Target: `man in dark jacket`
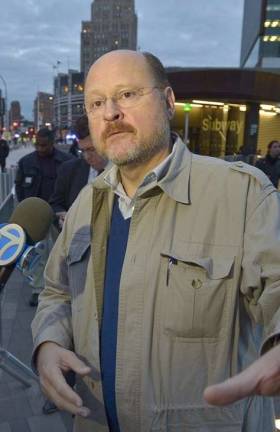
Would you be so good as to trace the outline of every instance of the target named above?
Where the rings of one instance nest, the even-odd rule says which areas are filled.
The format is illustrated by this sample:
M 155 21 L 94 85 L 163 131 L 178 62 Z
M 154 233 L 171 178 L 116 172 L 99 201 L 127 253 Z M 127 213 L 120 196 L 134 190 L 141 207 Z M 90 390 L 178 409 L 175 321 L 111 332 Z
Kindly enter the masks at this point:
M 82 157 L 74 159 L 63 164 L 59 169 L 55 185 L 54 192 L 50 198 L 49 202 L 59 219 L 58 220 L 59 225 L 61 228 L 66 213 L 76 198 L 82 188 L 96 177 L 104 168 L 106 163 L 105 160 L 100 157 L 93 146 L 89 133 L 88 122 L 87 116 L 84 115 L 78 119 L 75 125 L 75 131 L 78 141 L 79 150 Z
M 48 129 L 44 128 L 37 131 L 35 146 L 35 151 L 21 158 L 18 163 L 18 168 L 15 181 L 15 188 L 18 201 L 22 201 L 24 198 L 35 196 L 48 201 L 53 191 L 58 169 L 61 164 L 66 161 L 72 159 L 72 156 L 64 152 L 54 148 L 54 139 L 53 132 Z
M 5 172 L 6 170 L 6 159 L 9 153 L 9 146 L 6 140 L 2 138 L 0 140 L 0 160 L 1 172 Z
M 280 141 L 274 140 L 268 144 L 267 149 L 267 153 L 265 157 L 261 159 L 257 160 L 255 166 L 263 171 L 269 178 L 274 186 L 278 189 L 278 185 L 280 177 L 280 158 L 279 160 L 280 152 Z
M 18 163 L 18 168 L 15 181 L 15 189 L 18 202 L 30 197 L 38 197 L 48 201 L 54 189 L 54 186 L 59 166 L 64 162 L 72 159 L 72 156 L 55 148 L 54 147 L 54 137 L 53 132 L 46 128 L 41 128 L 36 135 L 35 151 L 21 158 Z M 45 254 L 42 258 L 37 270 L 31 283 L 32 289 L 32 295 L 29 304 L 32 306 L 37 306 L 38 300 L 38 296 L 44 285 L 43 278 L 43 274 L 44 268 L 52 242 L 49 238 L 45 238 Z

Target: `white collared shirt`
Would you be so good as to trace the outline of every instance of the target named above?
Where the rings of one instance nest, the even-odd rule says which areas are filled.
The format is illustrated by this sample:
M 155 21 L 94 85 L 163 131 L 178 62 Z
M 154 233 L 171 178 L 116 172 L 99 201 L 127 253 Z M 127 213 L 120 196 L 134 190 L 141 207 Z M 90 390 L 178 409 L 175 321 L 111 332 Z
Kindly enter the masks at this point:
M 90 166 L 88 180 L 88 184 L 92 182 L 98 175 L 98 172 L 94 167 Z

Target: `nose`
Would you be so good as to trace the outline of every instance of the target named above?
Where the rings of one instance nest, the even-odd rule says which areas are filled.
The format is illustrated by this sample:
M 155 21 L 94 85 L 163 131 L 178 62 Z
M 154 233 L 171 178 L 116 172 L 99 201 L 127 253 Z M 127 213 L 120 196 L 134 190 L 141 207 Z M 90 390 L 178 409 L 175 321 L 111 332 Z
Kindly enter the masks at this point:
M 110 121 L 118 120 L 122 118 L 123 116 L 123 114 L 118 105 L 114 100 L 108 98 L 105 102 L 104 111 L 103 115 L 105 120 Z

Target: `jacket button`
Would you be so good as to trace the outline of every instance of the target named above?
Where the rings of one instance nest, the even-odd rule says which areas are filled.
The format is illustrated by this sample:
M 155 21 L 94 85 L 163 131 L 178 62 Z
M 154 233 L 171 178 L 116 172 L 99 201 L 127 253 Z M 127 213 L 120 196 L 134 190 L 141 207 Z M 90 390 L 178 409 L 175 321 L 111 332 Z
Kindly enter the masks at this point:
M 202 284 L 202 281 L 199 279 L 193 279 L 191 283 L 191 284 L 194 289 L 198 289 L 201 288 Z
M 240 161 L 241 162 L 236 162 L 235 164 L 236 166 L 241 168 L 244 167 L 244 163 Z

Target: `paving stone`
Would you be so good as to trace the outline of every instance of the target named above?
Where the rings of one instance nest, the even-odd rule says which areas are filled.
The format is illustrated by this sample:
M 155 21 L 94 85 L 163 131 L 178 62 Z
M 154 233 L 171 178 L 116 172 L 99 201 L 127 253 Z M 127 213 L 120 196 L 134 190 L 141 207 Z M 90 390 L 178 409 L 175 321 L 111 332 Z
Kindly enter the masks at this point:
M 11 422 L 10 424 L 10 428 L 11 432 L 30 432 L 30 429 L 27 420 L 23 419 L 19 419 L 21 420 L 16 420 Z M 40 432 L 39 430 L 38 432 Z
M 10 389 L 7 385 L 7 383 L 2 381 L 1 376 L 0 378 L 0 406 L 1 404 L 1 400 L 3 399 L 7 399 L 8 395 L 10 397 L 12 394 Z
M 6 423 L 0 423 L 0 432 L 12 432 L 11 428 L 10 427 L 9 423 L 5 422 Z
M 10 320 L 14 320 L 14 319 L 16 315 L 17 307 L 17 303 L 12 302 L 8 301 L 10 302 L 5 302 L 5 307 L 3 311 L 2 312 L 2 318 L 3 320 L 7 319 Z
M 18 396 L 13 396 L 6 399 L 2 399 L 0 405 L 0 418 L 10 422 L 14 420 L 27 418 L 33 415 L 28 399 L 22 394 Z
M 42 416 L 36 416 L 28 418 L 27 420 L 30 430 L 30 432 L 39 432 L 37 431 L 44 432 L 57 432 L 67 432 L 67 430 L 63 422 L 59 413 L 54 413 L 54 414 Z
M 72 427 L 73 421 L 71 415 L 65 412 L 58 412 L 48 416 L 42 414 L 42 409 L 45 399 L 40 389 L 39 384 L 35 381 L 31 380 L 32 387 L 28 388 L 0 368 L 0 432 L 50 432 L 72 432 Z M 30 368 L 31 355 L 33 346 L 30 325 L 37 308 L 31 308 L 28 303 L 31 293 L 30 287 L 25 283 L 21 274 L 16 269 L 13 273 L 0 297 L 1 306 L 0 315 L 0 329 L 3 335 L 2 346 L 10 352 Z

